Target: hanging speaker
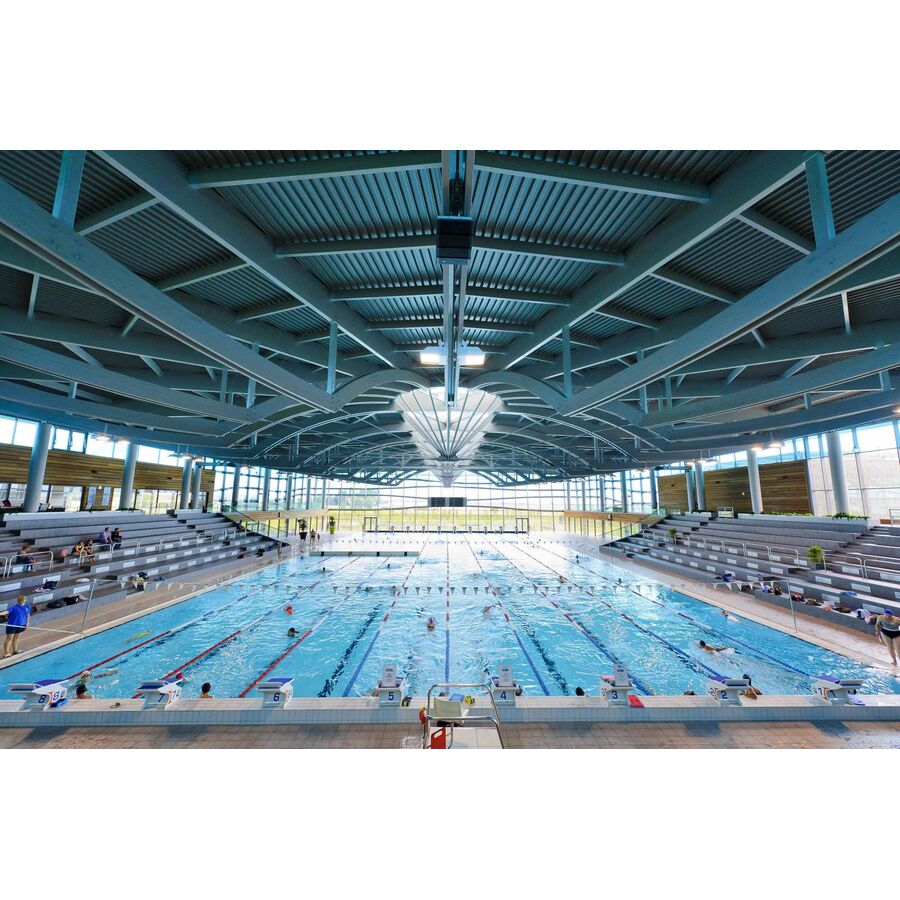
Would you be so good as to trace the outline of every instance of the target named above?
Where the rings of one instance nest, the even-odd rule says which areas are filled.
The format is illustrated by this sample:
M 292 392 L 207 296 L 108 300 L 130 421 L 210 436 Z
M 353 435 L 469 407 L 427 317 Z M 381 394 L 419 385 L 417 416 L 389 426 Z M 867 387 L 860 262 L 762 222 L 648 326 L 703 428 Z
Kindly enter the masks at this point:
M 458 265 L 468 263 L 471 258 L 474 225 L 472 217 L 456 216 L 442 216 L 437 218 L 437 236 L 436 253 L 439 264 Z

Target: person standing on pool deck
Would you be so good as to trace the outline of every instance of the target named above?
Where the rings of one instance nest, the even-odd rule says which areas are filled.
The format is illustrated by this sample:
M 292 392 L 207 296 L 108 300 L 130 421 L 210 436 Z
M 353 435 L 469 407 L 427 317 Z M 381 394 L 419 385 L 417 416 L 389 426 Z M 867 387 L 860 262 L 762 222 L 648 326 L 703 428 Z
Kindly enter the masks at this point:
M 6 637 L 4 643 L 3 658 L 18 654 L 18 643 L 21 635 L 27 628 L 32 608 L 26 601 L 25 595 L 18 597 L 17 604 L 9 608 L 7 615 Z
M 890 609 L 885 609 L 883 614 L 876 619 L 875 626 L 875 631 L 885 645 L 888 649 L 892 660 L 892 664 L 897 665 L 898 663 L 897 652 L 900 647 L 900 617 L 896 616 Z

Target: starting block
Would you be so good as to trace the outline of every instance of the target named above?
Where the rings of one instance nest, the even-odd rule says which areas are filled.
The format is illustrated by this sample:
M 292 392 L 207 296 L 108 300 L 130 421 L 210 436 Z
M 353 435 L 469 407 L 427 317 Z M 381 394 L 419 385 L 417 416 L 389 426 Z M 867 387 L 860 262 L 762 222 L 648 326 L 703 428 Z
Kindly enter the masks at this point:
M 284 708 L 286 704 L 293 696 L 293 677 L 280 677 L 269 679 L 259 684 L 257 688 L 263 695 L 262 707 L 266 709 L 275 708 Z
M 495 705 L 516 705 L 516 698 L 519 691 L 519 686 L 513 677 L 511 666 L 506 664 L 498 666 L 498 675 L 491 678 L 491 694 Z
M 397 668 L 395 664 L 391 664 L 383 666 L 382 677 L 377 686 L 378 694 L 379 706 L 400 706 L 403 698 L 403 687 L 398 678 L 397 673 Z
M 628 693 L 635 688 L 626 669 L 623 665 L 615 665 L 612 680 L 600 678 L 600 695 L 609 705 L 628 705 Z
M 720 677 L 712 677 L 709 682 L 708 693 L 717 704 L 724 705 L 741 705 L 740 698 L 740 693 L 750 685 L 746 678 L 729 678 L 722 676 Z
M 24 695 L 26 699 L 21 710 L 33 710 L 38 709 L 43 711 L 58 708 L 67 702 L 67 680 L 48 679 L 27 683 L 16 683 L 9 685 L 8 690 L 12 694 Z
M 181 696 L 181 679 L 173 678 L 142 681 L 135 694 L 144 698 L 143 709 L 166 709 L 174 705 Z
M 859 679 L 842 679 L 830 676 L 820 675 L 814 681 L 813 690 L 816 695 L 834 705 L 844 705 L 853 703 L 852 695 L 856 695 L 863 686 L 863 681 Z

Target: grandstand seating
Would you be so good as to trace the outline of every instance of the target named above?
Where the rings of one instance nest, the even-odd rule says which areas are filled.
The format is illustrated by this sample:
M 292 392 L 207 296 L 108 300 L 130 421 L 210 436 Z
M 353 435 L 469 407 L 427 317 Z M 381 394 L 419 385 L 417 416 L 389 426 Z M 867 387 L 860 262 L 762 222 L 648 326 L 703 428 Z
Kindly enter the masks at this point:
M 854 619 L 853 627 L 870 627 L 854 616 L 857 609 L 900 608 L 900 529 L 882 526 L 869 528 L 864 520 L 832 520 L 745 516 L 720 519 L 708 513 L 670 516 L 632 536 L 612 542 L 608 548 L 674 571 L 690 570 L 691 580 L 718 582 L 732 578 L 736 589 L 746 590 L 767 601 L 787 606 L 787 600 L 771 592 L 773 585 L 811 601 L 851 609 L 844 619 Z M 825 566 L 812 565 L 806 556 L 810 546 L 819 546 L 825 551 Z M 842 615 L 814 606 L 800 605 L 814 615 Z M 677 531 L 674 541 L 670 530 Z
M 88 598 L 93 585 L 92 604 L 101 605 L 127 596 L 135 590 L 154 590 L 163 581 L 184 574 L 210 570 L 272 544 L 271 539 L 241 529 L 224 515 L 191 510 L 176 510 L 169 514 L 153 515 L 132 512 L 15 514 L 7 517 L 6 524 L 0 528 L 0 614 L 23 593 L 37 615 L 47 619 L 61 616 L 69 605 Z M 60 555 L 78 542 L 93 537 L 95 548 L 93 558 Z M 120 547 L 99 546 L 98 536 L 106 526 L 120 529 L 123 538 Z M 14 560 L 25 543 L 33 545 L 34 565 L 31 571 Z M 129 580 L 140 573 L 146 581 L 138 587 Z M 64 601 L 63 608 L 48 609 L 48 604 Z

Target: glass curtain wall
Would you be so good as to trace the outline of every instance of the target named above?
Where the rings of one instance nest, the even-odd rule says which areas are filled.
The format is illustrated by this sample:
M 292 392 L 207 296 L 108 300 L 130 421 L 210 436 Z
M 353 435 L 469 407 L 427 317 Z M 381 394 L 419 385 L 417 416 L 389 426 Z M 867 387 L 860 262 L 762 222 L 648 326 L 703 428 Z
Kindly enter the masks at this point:
M 340 519 L 339 528 L 361 527 L 366 511 L 390 511 L 390 520 L 419 527 L 440 521 L 513 526 L 517 517 L 532 517 L 531 527 L 561 527 L 563 510 L 652 513 L 649 471 L 637 469 L 625 472 L 624 484 L 618 473 L 540 484 L 503 486 L 475 473 L 466 473 L 448 490 L 432 474 L 420 474 L 395 487 L 326 480 L 294 474 L 291 498 L 287 497 L 290 473 L 273 469 L 270 475 L 269 509 L 332 509 Z M 900 430 L 896 419 L 840 433 L 852 513 L 900 521 Z M 758 450 L 759 465 L 792 460 L 806 460 L 814 514 L 833 514 L 834 500 L 824 435 L 814 435 Z M 124 459 L 127 443 L 61 427 L 54 427 L 50 447 L 55 450 Z M 31 448 L 34 442 L 37 422 L 0 415 L 0 444 Z M 264 469 L 256 465 L 242 468 L 238 508 L 261 510 Z M 218 509 L 231 503 L 234 467 L 208 458 L 203 464 L 215 472 L 215 487 L 209 508 Z M 81 486 L 45 485 L 41 503 L 67 510 L 76 510 L 84 503 Z M 178 490 L 137 490 L 136 507 L 155 513 L 176 506 Z M 138 461 L 180 467 L 182 458 L 177 448 L 164 450 L 140 445 Z M 0 499 L 15 507 L 24 499 L 26 470 L 18 478 L 0 483 Z M 721 469 L 746 466 L 746 452 L 736 452 L 703 461 L 704 469 Z M 466 496 L 466 509 L 428 507 L 430 496 Z M 119 486 L 99 487 L 93 502 L 117 505 Z M 661 468 L 658 473 L 683 472 L 683 465 Z

